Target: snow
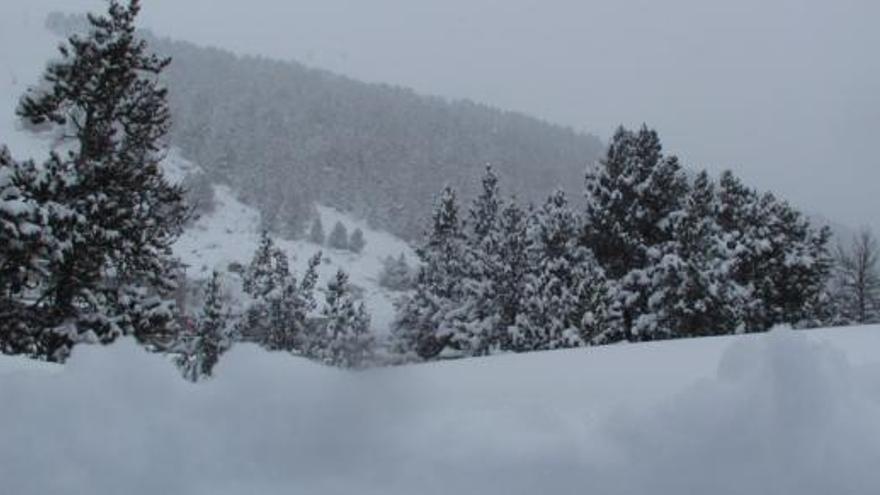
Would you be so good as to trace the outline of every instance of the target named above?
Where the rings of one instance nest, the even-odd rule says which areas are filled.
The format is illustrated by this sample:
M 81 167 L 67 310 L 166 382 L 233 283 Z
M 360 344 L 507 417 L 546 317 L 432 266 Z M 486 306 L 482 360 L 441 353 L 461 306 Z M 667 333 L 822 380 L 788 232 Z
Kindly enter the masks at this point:
M 164 357 L 148 354 L 126 339 L 110 347 L 78 347 L 63 372 L 51 373 L 6 366 L 14 358 L 0 357 L 0 388 L 3 392 L 0 437 L 0 477 L 8 494 L 180 493 L 221 495 L 246 493 L 471 494 L 565 493 L 868 494 L 880 490 L 880 475 L 875 466 L 880 452 L 880 327 L 802 332 L 779 330 L 766 334 L 511 355 L 383 369 L 354 373 L 325 367 L 282 353 L 269 353 L 248 345 L 238 346 L 222 359 L 215 379 L 196 385 L 184 382 Z
M 372 229 L 364 222 L 329 207 L 318 205 L 317 209 L 324 226 L 333 226 L 338 220 L 351 232 L 358 228 L 363 229 L 366 245 L 361 253 L 339 250 L 299 240 L 274 239 L 278 247 L 285 251 L 292 261 L 290 266 L 299 275 L 306 270 L 308 260 L 319 251 L 323 252 L 325 260 L 319 267 L 319 289 L 324 287 L 340 267 L 348 273 L 352 284 L 364 290 L 364 301 L 372 318 L 372 330 L 378 335 L 388 335 L 394 316 L 394 300 L 402 294 L 387 290 L 377 285 L 384 259 L 389 255 L 397 257 L 401 252 L 413 263 L 416 259 L 415 254 L 406 242 L 386 232 Z M 243 298 L 235 292 L 240 284 L 239 278 L 228 271 L 230 263 L 236 262 L 246 266 L 251 260 L 258 244 L 260 233 L 260 216 L 258 210 L 241 202 L 227 185 L 215 185 L 215 210 L 198 219 L 175 244 L 175 255 L 188 265 L 187 277 L 198 280 L 208 280 L 214 269 L 224 273 L 227 287 L 237 299 Z M 173 163 L 166 162 L 166 167 L 172 177 L 181 177 L 180 169 L 195 170 L 193 166 L 172 152 Z

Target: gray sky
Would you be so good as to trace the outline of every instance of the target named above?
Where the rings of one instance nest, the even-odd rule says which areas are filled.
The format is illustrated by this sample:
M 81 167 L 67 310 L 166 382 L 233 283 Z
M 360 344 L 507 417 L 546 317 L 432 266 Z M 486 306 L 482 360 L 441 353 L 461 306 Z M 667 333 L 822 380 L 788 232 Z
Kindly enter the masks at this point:
M 421 92 L 466 98 L 532 114 L 607 138 L 617 124 L 636 125 L 644 121 L 658 129 L 668 150 L 679 154 L 691 167 L 731 168 L 757 186 L 777 191 L 797 204 L 851 225 L 871 224 L 879 231 L 880 159 L 873 146 L 880 128 L 880 29 L 880 2 L 873 0 L 798 1 L 776 0 L 709 1 L 705 0 L 580 0 L 144 0 L 142 23 L 164 35 L 282 59 L 295 59 L 362 79 L 410 86 Z M 102 4 L 95 0 L 40 0 L 47 4 L 63 4 L 65 9 Z

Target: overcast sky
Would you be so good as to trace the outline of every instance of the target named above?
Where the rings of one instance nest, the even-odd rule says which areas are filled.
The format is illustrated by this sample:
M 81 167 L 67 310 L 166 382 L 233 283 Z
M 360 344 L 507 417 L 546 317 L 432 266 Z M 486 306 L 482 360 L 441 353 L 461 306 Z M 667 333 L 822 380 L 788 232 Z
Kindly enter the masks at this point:
M 870 224 L 880 230 L 880 158 L 875 150 L 880 128 L 880 31 L 880 2 L 873 0 L 796 1 L 618 0 L 144 0 L 142 23 L 160 34 L 254 54 L 301 61 L 362 79 L 410 86 L 421 92 L 474 100 L 531 114 L 607 138 L 618 124 L 637 125 L 644 121 L 658 129 L 668 151 L 679 154 L 691 167 L 731 168 L 754 184 L 777 191 L 795 203 L 851 225 Z M 65 10 L 102 5 L 98 0 L 2 0 L 6 2 L 60 4 Z

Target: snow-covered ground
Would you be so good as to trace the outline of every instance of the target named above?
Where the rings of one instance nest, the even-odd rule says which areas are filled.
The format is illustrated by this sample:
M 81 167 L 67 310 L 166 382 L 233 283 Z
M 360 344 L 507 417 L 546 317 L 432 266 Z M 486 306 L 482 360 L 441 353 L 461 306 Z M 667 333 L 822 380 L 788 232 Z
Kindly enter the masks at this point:
M 356 373 L 327 368 L 283 353 L 271 353 L 243 344 L 222 359 L 215 379 L 199 385 L 187 384 L 163 356 L 151 355 L 124 340 L 108 348 L 79 347 L 62 372 L 48 373 L 16 358 L 0 357 L 0 476 L 5 494 L 50 494 L 444 494 L 619 493 L 632 494 L 876 494 L 880 488 L 880 327 L 800 332 L 781 330 L 765 335 L 727 337 L 504 356 L 392 368 Z

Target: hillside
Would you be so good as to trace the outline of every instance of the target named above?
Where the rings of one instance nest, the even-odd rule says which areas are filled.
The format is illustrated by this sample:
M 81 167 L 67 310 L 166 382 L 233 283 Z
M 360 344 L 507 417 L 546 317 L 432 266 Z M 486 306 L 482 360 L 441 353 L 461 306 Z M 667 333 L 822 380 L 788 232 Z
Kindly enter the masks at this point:
M 579 196 L 585 169 L 599 157 L 603 147 L 598 138 L 522 115 L 467 101 L 449 101 L 436 97 L 419 95 L 405 88 L 365 83 L 296 63 L 276 61 L 257 57 L 240 57 L 224 51 L 156 37 L 144 32 L 153 50 L 174 60 L 166 74 L 173 116 L 172 143 L 189 159 L 202 165 L 210 174 L 242 193 L 246 201 L 260 209 L 267 226 L 288 237 L 300 236 L 314 212 L 312 203 L 322 203 L 364 218 L 374 225 L 409 239 L 421 234 L 431 199 L 443 184 L 453 184 L 467 197 L 475 192 L 475 181 L 486 164 L 492 164 L 506 176 L 508 190 L 526 201 L 541 201 L 553 188 L 562 187 Z M 76 31 L 82 19 L 53 13 L 47 23 L 55 33 L 66 34 Z
M 233 264 L 247 265 L 251 261 L 258 244 L 260 233 L 260 212 L 241 202 L 234 191 L 225 185 L 213 185 L 213 206 L 189 226 L 175 245 L 174 253 L 186 266 L 186 273 L 194 300 L 187 305 L 197 307 L 201 296 L 200 286 L 210 278 L 212 271 L 217 270 L 223 275 L 225 289 L 235 311 L 240 311 L 247 298 L 241 292 L 241 276 L 230 269 Z M 366 244 L 362 252 L 356 253 L 315 244 L 306 240 L 274 240 L 292 261 L 292 270 L 301 274 L 309 259 L 319 251 L 323 253 L 323 262 L 318 269 L 320 290 L 330 280 L 339 268 L 350 275 L 352 284 L 358 288 L 372 317 L 372 330 L 381 337 L 387 334 L 394 316 L 393 303 L 400 293 L 388 291 L 377 284 L 385 257 L 404 254 L 410 262 L 415 262 L 416 258 L 410 247 L 402 240 L 386 232 L 372 229 L 365 222 L 326 206 L 318 205 L 315 213 L 328 231 L 339 221 L 351 232 L 359 227 L 363 231 Z M 200 173 L 199 167 L 180 157 L 178 153 L 171 153 L 164 163 L 165 174 L 178 181 L 183 180 L 187 175 Z M 191 307 L 186 312 L 193 312 Z
M 228 493 L 488 494 L 567 493 L 637 494 L 654 493 L 770 494 L 876 494 L 880 481 L 875 464 L 880 455 L 879 327 L 801 332 L 780 330 L 765 334 L 503 356 L 351 373 L 328 368 L 282 353 L 269 354 L 249 345 L 238 346 L 220 362 L 216 378 L 196 386 L 182 381 L 171 363 L 124 340 L 109 348 L 77 347 L 68 365 L 55 371 L 16 358 L 0 357 L 0 388 L 5 393 L 0 421 L 15 428 L 0 428 L 0 475 L 9 494 L 80 493 L 176 493 L 221 495 Z M 53 476 L 42 475 L 49 465 Z

